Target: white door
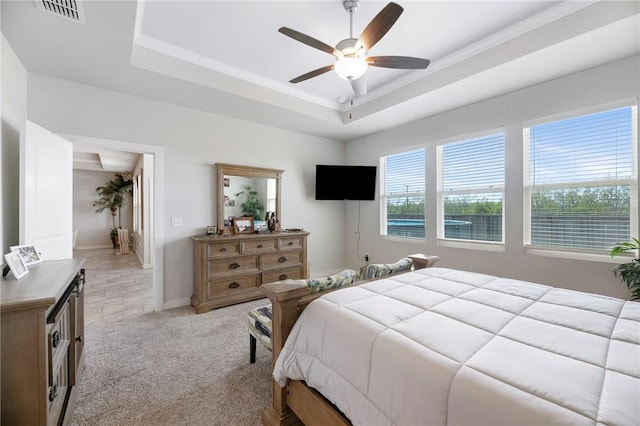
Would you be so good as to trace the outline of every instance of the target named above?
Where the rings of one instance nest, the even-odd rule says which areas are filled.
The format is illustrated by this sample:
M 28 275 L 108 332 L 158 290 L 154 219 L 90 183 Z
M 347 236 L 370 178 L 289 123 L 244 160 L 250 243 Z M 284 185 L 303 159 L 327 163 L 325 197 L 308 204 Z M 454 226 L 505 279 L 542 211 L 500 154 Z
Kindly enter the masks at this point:
M 23 178 L 24 198 L 22 204 L 20 231 L 22 244 L 33 244 L 40 253 L 43 260 L 72 258 L 72 243 L 73 147 L 70 142 L 27 120 L 26 124 Z

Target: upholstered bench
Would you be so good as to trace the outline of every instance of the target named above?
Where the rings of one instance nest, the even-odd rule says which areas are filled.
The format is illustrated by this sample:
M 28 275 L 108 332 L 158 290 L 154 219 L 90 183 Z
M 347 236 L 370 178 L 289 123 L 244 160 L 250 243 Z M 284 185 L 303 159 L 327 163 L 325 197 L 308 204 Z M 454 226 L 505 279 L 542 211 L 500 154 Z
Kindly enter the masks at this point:
M 272 350 L 271 338 L 272 322 L 272 308 L 270 303 L 256 308 L 248 312 L 248 329 L 250 337 L 250 363 L 255 363 L 257 340 L 269 350 Z M 298 280 L 287 280 L 281 282 L 294 283 L 308 287 L 313 291 L 320 291 L 332 288 L 336 288 L 353 283 L 357 276 L 355 271 L 351 270 L 345 270 L 336 274 L 319 278 L 315 278 Z

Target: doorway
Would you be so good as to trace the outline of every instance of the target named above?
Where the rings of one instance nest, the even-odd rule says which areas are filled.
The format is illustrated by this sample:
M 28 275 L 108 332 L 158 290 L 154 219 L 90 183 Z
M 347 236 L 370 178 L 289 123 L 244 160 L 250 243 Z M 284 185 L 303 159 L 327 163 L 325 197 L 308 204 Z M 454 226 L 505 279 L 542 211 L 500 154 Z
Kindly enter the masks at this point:
M 60 133 L 59 135 L 85 150 L 90 148 L 141 154 L 145 154 L 152 161 L 152 175 L 147 174 L 150 183 L 146 209 L 147 207 L 149 212 L 148 219 L 149 223 L 145 226 L 150 230 L 150 243 L 148 247 L 149 259 L 151 263 L 152 279 L 153 310 L 158 311 L 163 310 L 164 306 L 163 293 L 163 255 L 164 229 L 162 225 L 164 221 L 164 147 L 107 139 Z

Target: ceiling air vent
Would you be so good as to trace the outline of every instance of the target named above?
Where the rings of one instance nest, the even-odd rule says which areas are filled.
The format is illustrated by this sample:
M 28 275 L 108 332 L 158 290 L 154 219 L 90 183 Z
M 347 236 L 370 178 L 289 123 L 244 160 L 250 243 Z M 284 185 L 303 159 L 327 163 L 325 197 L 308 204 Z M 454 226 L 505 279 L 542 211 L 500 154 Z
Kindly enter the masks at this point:
M 84 16 L 81 3 L 76 0 L 35 0 L 36 3 L 39 9 L 50 12 L 61 17 L 80 23 L 84 23 Z

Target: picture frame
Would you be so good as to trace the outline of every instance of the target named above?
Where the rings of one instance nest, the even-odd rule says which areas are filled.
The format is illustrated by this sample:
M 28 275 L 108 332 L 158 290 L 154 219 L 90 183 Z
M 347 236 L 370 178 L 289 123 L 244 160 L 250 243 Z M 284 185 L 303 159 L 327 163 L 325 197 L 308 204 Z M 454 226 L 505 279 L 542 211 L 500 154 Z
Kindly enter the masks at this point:
M 29 272 L 27 267 L 18 252 L 11 252 L 4 255 L 5 260 L 11 271 L 16 279 L 19 279 L 25 275 Z
M 254 231 L 254 217 L 233 217 L 233 226 L 234 234 L 253 233 Z
M 23 262 L 25 266 L 28 266 L 42 262 L 40 255 L 34 245 L 20 245 L 16 246 L 11 246 L 9 251 L 18 253 Z
M 230 185 L 230 179 L 228 178 L 224 178 L 223 181 L 223 186 L 225 187 L 229 187 Z
M 217 226 L 207 226 L 206 230 L 206 234 L 209 235 L 213 235 L 217 234 L 218 231 Z

